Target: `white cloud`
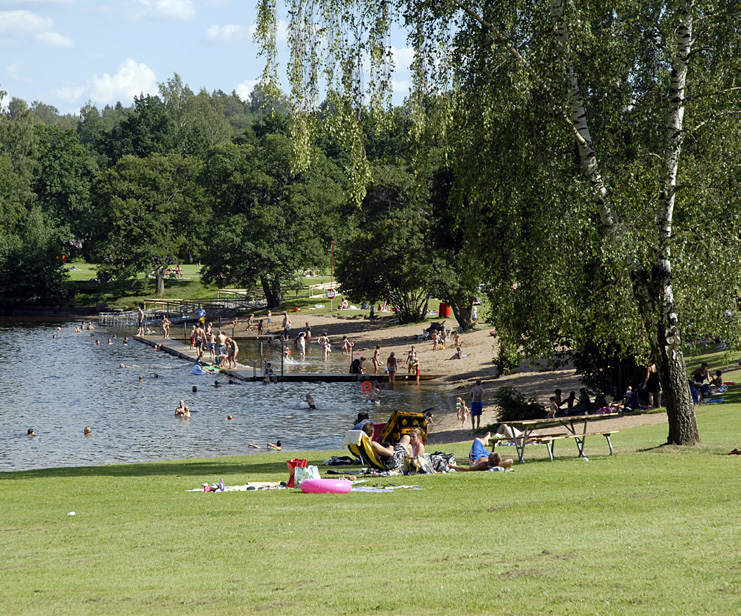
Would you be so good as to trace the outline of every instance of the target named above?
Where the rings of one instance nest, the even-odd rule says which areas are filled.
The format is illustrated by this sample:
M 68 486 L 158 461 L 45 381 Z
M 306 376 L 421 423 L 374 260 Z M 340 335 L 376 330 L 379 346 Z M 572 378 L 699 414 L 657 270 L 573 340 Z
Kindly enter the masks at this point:
M 396 72 L 408 72 L 411 64 L 414 58 L 414 51 L 411 47 L 399 48 L 392 46 L 391 50 L 393 57 Z
M 27 75 L 23 67 L 17 64 L 12 64 L 7 67 L 6 72 L 9 78 L 13 80 L 27 83 L 31 83 L 33 79 Z
M 155 73 L 145 63 L 138 63 L 129 57 L 125 62 L 118 66 L 117 72 L 113 75 L 105 74 L 99 77 L 95 74 L 91 81 L 91 98 L 96 101 L 106 103 L 114 103 L 120 100 L 132 101 L 134 97 L 142 93 L 158 93 L 158 86 Z
M 90 98 L 94 104 L 114 104 L 120 100 L 124 105 L 129 105 L 135 96 L 142 94 L 156 94 L 158 90 L 156 75 L 147 65 L 129 58 L 117 67 L 117 71 L 112 75 L 106 73 L 101 76 L 95 75 L 83 86 L 75 85 L 67 86 L 55 91 L 54 94 L 68 103 L 79 103 Z
M 55 32 L 43 32 L 38 34 L 34 37 L 36 41 L 47 46 L 57 48 L 71 48 L 75 46 L 75 42 L 71 37 Z
M 408 95 L 410 91 L 410 82 L 407 80 L 400 80 L 392 79 L 392 92 L 395 94 L 399 94 Z
M 76 0 L 0 0 L 0 6 L 12 6 L 14 7 L 21 6 L 21 7 L 30 5 L 35 6 L 50 6 L 66 4 L 73 4 Z
M 252 91 L 257 83 L 260 83 L 256 80 L 248 80 L 244 82 L 237 85 L 234 89 L 239 98 L 245 102 L 249 102 Z
M 27 10 L 16 10 L 0 12 L 0 36 L 17 39 L 31 39 L 36 42 L 49 47 L 62 48 L 74 47 L 75 43 L 73 39 L 56 31 L 53 20 Z
M 214 24 L 207 29 L 206 36 L 206 41 L 215 44 L 233 44 L 252 43 L 254 35 L 256 31 L 256 26 L 254 23 L 248 26 L 244 26 L 235 24 L 218 25 Z M 280 19 L 277 24 L 276 39 L 277 44 L 284 47 L 287 43 L 288 23 Z
M 191 0 L 135 0 L 127 6 L 128 17 L 136 21 L 150 17 L 183 21 L 188 21 L 194 19 L 196 15 L 196 4 Z
M 206 34 L 207 41 L 215 43 L 230 43 L 251 42 L 255 30 L 254 26 L 247 27 L 234 24 L 228 24 L 223 26 L 213 25 L 208 28 Z

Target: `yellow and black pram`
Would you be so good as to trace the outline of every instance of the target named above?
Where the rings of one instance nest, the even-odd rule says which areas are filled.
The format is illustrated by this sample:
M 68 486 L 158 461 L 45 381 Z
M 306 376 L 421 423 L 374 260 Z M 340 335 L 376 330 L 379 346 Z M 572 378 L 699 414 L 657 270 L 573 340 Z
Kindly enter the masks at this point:
M 409 433 L 415 428 L 419 427 L 422 431 L 422 440 L 426 445 L 427 439 L 427 422 L 425 412 L 414 412 L 394 411 L 391 415 L 378 440 L 391 444 L 398 443 L 402 436 Z

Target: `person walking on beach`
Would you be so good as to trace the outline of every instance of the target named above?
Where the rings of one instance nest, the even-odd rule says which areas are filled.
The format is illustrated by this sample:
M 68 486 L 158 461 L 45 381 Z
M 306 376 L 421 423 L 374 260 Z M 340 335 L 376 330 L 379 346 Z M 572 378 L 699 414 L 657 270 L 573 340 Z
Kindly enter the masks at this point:
M 472 388 L 470 393 L 471 397 L 471 414 L 472 428 L 474 432 L 480 428 L 480 423 L 483 410 L 483 400 L 484 390 L 481 384 L 481 380 L 477 380 L 476 385 Z
M 372 358 L 372 362 L 374 369 L 374 374 L 378 374 L 378 372 L 380 365 L 380 344 L 377 344 Z

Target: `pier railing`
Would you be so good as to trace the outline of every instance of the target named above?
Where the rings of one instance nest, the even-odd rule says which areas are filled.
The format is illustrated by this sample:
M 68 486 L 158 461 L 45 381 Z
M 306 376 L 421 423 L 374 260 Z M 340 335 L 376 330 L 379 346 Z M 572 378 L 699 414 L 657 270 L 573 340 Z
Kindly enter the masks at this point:
M 159 323 L 165 315 L 173 323 L 182 322 L 195 319 L 196 310 L 200 307 L 204 309 L 208 320 L 238 313 L 244 310 L 253 310 L 264 307 L 266 303 L 264 297 L 261 293 L 247 290 L 219 289 L 215 298 L 187 299 L 144 299 L 144 305 L 145 323 Z M 122 329 L 136 326 L 138 319 L 138 310 L 115 310 L 99 313 L 99 323 Z

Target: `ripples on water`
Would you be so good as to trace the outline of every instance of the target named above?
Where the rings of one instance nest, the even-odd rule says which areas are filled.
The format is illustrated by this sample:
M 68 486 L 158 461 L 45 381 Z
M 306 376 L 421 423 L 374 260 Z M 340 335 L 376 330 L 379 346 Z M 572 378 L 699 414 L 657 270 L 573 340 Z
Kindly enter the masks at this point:
M 369 405 L 362 395 L 360 383 L 286 383 L 267 385 L 245 382 L 214 388 L 214 377 L 190 375 L 191 364 L 132 340 L 125 347 L 122 333 L 100 327 L 93 332 L 73 333 L 75 323 L 6 323 L 0 324 L 0 338 L 5 345 L 0 358 L 0 432 L 3 444 L 0 454 L 0 471 L 248 454 L 259 450 L 248 450 L 248 442 L 263 446 L 280 438 L 286 450 L 337 449 L 359 411 L 368 410 L 375 421 L 385 421 L 392 410 L 416 410 L 444 404 L 439 385 L 398 385 L 394 391 L 382 384 L 381 407 Z M 306 363 L 290 365 L 292 371 L 346 372 L 349 361 L 336 352 L 327 366 L 321 361 L 320 350 L 312 344 Z M 240 342 L 240 362 L 249 365 L 260 356 L 259 345 Z M 180 398 L 191 408 L 192 419 L 182 421 L 173 415 Z M 316 400 L 317 410 L 300 409 L 299 400 L 308 390 Z M 277 349 L 263 349 L 280 371 L 280 359 Z M 84 426 L 92 426 L 92 437 L 83 437 Z M 25 434 L 32 427 L 38 436 L 29 439 Z M 57 339 L 52 338 L 58 326 L 63 328 Z M 133 366 L 129 369 L 118 368 L 121 363 Z M 116 333 L 112 346 L 106 343 Z M 225 421 L 230 413 L 237 419 Z

